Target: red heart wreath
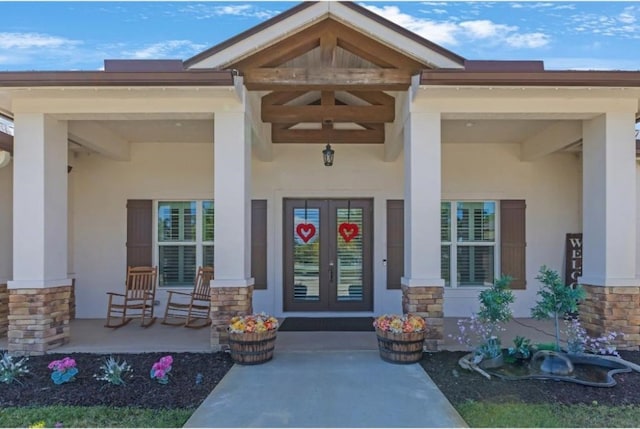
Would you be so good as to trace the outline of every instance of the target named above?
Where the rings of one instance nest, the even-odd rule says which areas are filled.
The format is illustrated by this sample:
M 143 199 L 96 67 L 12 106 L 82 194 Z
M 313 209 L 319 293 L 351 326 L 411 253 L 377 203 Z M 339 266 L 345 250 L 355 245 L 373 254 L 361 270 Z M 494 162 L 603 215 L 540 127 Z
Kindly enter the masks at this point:
M 310 223 L 301 223 L 296 226 L 296 232 L 298 236 L 302 239 L 304 243 L 307 243 L 310 239 L 314 237 L 316 233 L 316 229 L 314 225 Z

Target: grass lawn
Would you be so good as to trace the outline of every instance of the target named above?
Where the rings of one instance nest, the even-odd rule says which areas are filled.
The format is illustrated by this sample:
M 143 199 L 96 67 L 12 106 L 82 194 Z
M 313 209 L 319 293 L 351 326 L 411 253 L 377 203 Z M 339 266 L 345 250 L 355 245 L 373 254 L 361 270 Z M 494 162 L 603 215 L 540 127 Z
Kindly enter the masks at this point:
M 569 405 L 506 403 L 497 404 L 469 401 L 456 407 L 461 415 L 470 427 L 599 427 L 637 427 L 640 420 L 640 407 L 631 405 L 623 406 L 587 405 L 581 404 Z
M 71 406 L 42 406 L 40 407 L 9 407 L 0 409 L 0 427 L 57 427 L 87 427 L 182 427 L 195 410 L 191 409 L 165 409 L 155 410 L 136 408 L 93 406 L 89 407 Z

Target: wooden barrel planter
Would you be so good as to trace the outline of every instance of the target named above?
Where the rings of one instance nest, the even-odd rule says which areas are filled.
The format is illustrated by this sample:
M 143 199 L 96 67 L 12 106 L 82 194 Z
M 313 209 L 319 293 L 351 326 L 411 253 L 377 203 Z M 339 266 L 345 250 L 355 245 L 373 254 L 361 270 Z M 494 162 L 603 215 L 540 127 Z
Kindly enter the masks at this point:
M 381 358 L 387 362 L 399 364 L 410 364 L 419 362 L 422 358 L 423 352 L 423 347 L 427 332 L 401 333 L 397 334 L 376 329 L 379 350 Z
M 231 356 L 234 362 L 243 365 L 252 365 L 264 363 L 272 359 L 274 351 L 277 330 L 270 330 L 265 332 L 255 333 L 229 333 L 229 343 Z

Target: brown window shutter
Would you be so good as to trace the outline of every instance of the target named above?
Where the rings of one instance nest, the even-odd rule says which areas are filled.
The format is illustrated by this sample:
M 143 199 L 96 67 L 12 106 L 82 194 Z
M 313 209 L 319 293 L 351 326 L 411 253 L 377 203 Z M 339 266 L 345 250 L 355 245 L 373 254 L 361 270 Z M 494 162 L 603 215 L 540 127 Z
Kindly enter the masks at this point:
M 267 200 L 252 200 L 251 225 L 251 275 L 254 279 L 254 289 L 267 289 Z
M 513 277 L 511 285 L 511 289 L 525 289 L 526 285 L 526 270 L 525 268 L 526 254 L 525 213 L 526 205 L 524 200 L 501 200 L 500 203 L 501 269 L 501 273 Z
M 404 273 L 404 200 L 387 200 L 387 289 L 401 289 L 401 278 Z
M 127 266 L 152 266 L 152 238 L 153 234 L 152 227 L 152 200 L 127 200 L 127 240 L 126 244 L 127 252 Z

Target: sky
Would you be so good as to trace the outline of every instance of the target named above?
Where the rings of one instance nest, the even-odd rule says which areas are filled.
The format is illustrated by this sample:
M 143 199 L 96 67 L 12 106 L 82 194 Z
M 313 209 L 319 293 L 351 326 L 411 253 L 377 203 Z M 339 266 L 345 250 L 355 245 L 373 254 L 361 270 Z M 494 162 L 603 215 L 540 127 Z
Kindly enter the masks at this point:
M 164 2 L 146 1 L 142 2 L 124 1 L 114 2 L 0 1 L 0 71 L 63 70 L 101 70 L 105 59 L 186 59 L 268 19 L 294 6 L 299 2 L 192 1 Z M 450 1 L 365 1 L 358 4 L 470 60 L 544 60 L 546 69 L 605 70 L 640 70 L 640 1 L 496 1 L 490 2 Z

